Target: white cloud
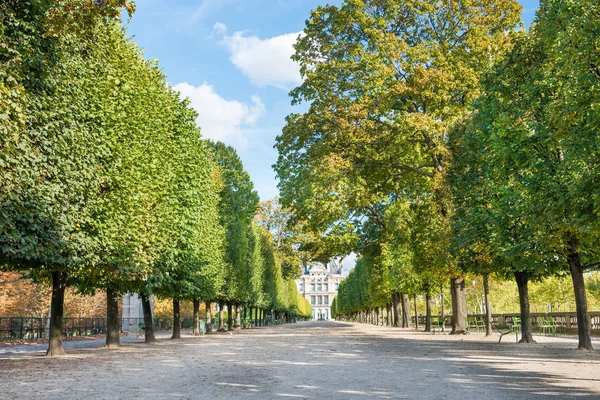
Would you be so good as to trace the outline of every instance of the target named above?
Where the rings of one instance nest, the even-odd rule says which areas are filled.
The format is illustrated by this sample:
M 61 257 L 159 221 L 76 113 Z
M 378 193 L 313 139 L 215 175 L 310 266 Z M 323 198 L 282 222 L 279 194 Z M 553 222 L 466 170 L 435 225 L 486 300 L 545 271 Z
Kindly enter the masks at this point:
M 242 32 L 237 32 L 230 36 L 225 36 L 222 42 L 230 53 L 230 61 L 249 78 L 253 84 L 260 87 L 269 85 L 285 89 L 298 85 L 302 82 L 298 64 L 290 59 L 294 52 L 293 46 L 301 32 L 290 33 L 266 39 L 261 39 L 256 36 L 247 36 Z
M 203 137 L 221 141 L 230 144 L 245 145 L 246 141 L 244 135 L 247 129 L 252 127 L 265 112 L 265 108 L 259 96 L 251 96 L 251 104 L 243 103 L 236 100 L 227 100 L 220 96 L 211 85 L 205 83 L 197 87 L 185 82 L 175 85 L 174 89 L 180 92 L 183 97 L 189 98 L 191 105 L 198 113 L 197 123 L 200 127 Z
M 224 23 L 218 22 L 216 22 L 213 27 L 213 35 L 223 35 L 227 33 L 227 27 Z

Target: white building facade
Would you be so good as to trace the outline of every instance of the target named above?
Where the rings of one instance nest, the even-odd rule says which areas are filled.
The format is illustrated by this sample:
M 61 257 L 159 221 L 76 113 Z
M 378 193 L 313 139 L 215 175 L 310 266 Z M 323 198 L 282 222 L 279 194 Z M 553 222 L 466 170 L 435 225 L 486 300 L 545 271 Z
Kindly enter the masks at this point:
M 341 261 L 340 263 L 333 261 L 327 264 L 319 263 L 313 263 L 304 267 L 302 276 L 296 282 L 299 291 L 306 300 L 308 300 L 312 307 L 312 320 L 331 320 L 331 304 L 338 292 L 339 284 L 343 278 Z

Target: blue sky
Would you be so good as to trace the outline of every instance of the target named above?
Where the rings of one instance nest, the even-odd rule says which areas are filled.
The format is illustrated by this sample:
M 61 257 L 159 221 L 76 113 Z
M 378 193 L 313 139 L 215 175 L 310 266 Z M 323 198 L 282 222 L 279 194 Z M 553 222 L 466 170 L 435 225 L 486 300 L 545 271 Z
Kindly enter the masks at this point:
M 321 0 L 136 0 L 137 10 L 128 27 L 128 32 L 145 52 L 146 58 L 159 60 L 159 64 L 167 76 L 167 80 L 189 98 L 199 113 L 198 124 L 202 127 L 203 136 L 224 141 L 236 148 L 263 201 L 273 197 L 278 193 L 274 172 L 271 167 L 277 159 L 277 151 L 273 149 L 274 141 L 284 124 L 285 116 L 300 109 L 291 107 L 288 92 L 300 82 L 297 66 L 289 59 L 292 52 L 292 44 L 309 16 L 310 10 L 327 1 Z M 524 8 L 523 19 L 529 24 L 538 5 L 538 0 L 520 0 Z M 340 4 L 342 0 L 329 0 L 329 4 Z

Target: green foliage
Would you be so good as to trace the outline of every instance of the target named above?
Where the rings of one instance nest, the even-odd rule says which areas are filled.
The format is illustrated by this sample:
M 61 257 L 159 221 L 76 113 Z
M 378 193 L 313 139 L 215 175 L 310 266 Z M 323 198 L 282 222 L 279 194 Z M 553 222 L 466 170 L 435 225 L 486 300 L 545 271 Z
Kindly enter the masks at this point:
M 310 103 L 307 113 L 290 115 L 276 145 L 280 155 L 275 168 L 281 181 L 282 202 L 302 224 L 306 232 L 320 239 L 312 254 L 346 254 L 352 250 L 362 255 L 360 289 L 370 293 L 350 308 L 387 304 L 393 291 L 419 292 L 426 291 L 458 273 L 454 259 L 448 252 L 452 207 L 446 174 L 449 159 L 448 132 L 470 115 L 474 101 L 481 93 L 480 77 L 510 45 L 508 32 L 518 27 L 520 6 L 513 0 L 439 2 L 431 0 L 374 1 L 344 1 L 341 6 L 322 6 L 313 11 L 292 58 L 300 64 L 304 82 L 291 92 L 293 103 Z M 342 295 L 336 306 L 347 307 Z
M 237 304 L 246 302 L 252 290 L 249 284 L 247 269 L 251 264 L 248 259 L 250 251 L 249 246 L 249 238 L 251 222 L 257 210 L 259 199 L 248 174 L 243 168 L 242 163 L 234 149 L 219 142 L 214 143 L 209 142 L 216 162 L 219 166 L 224 183 L 220 194 L 219 210 L 221 223 L 226 231 L 226 284 L 219 296 L 222 300 L 231 301 Z

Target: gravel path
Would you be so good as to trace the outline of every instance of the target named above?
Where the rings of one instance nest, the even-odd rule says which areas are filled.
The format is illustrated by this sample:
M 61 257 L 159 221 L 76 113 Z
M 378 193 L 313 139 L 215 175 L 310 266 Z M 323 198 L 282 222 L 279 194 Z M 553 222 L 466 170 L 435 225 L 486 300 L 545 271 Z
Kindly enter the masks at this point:
M 171 398 L 194 399 L 274 399 L 278 398 L 347 399 L 375 398 L 392 399 L 487 399 L 600 398 L 600 353 L 574 350 L 576 343 L 573 339 L 539 337 L 537 345 L 496 344 L 497 338 L 487 339 L 475 336 L 430 335 L 409 330 L 330 322 L 307 322 L 295 324 L 250 330 L 232 334 L 219 334 L 185 338 L 175 341 L 165 339 L 152 346 L 139 343 L 128 344 L 117 350 L 94 348 L 69 350 L 66 357 L 51 360 L 32 352 L 0 356 L 0 398 L 52 399 L 160 399 Z

